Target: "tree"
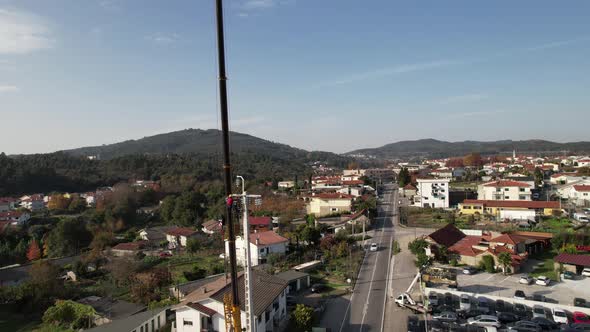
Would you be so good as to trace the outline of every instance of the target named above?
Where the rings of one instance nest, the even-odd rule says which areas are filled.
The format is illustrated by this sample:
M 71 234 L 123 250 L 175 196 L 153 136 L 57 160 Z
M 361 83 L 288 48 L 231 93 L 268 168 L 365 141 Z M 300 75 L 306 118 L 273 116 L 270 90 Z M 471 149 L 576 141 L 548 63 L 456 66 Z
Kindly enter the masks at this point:
M 303 227 L 302 228 L 298 228 L 300 235 L 301 239 L 309 244 L 317 244 L 321 237 L 321 235 L 318 229 L 313 226 L 307 225 L 303 225 Z
M 27 258 L 29 261 L 33 261 L 37 260 L 41 258 L 41 251 L 39 246 L 36 240 L 34 239 L 33 239 L 30 244 L 27 253 Z
M 424 252 L 420 252 L 416 257 L 415 263 L 416 267 L 421 268 L 430 264 L 430 259 Z
M 298 304 L 293 312 L 292 317 L 294 321 L 298 331 L 305 331 L 303 332 L 311 331 L 313 320 L 313 308 L 306 306 L 302 304 Z
M 71 213 L 79 213 L 85 210 L 87 206 L 87 204 L 86 200 L 79 196 L 76 196 L 76 197 L 72 199 L 68 207 L 68 211 Z
M 186 247 L 187 252 L 191 253 L 192 254 L 196 254 L 201 248 L 201 244 L 199 240 L 194 238 L 190 238 L 187 242 Z
M 43 315 L 43 322 L 46 324 L 74 330 L 92 328 L 94 317 L 96 313 L 94 309 L 91 306 L 79 303 L 69 300 L 57 300 L 54 305 L 48 308 Z
M 539 187 L 542 185 L 543 181 L 544 175 L 540 168 L 538 167 L 536 167 L 534 171 L 534 174 L 535 186 Z
M 509 268 L 512 264 L 512 258 L 509 252 L 503 252 L 498 255 L 498 260 L 500 264 L 503 268 L 503 273 L 506 274 Z
M 53 194 L 55 195 L 51 195 L 47 204 L 47 208 L 50 210 L 65 211 L 68 207 L 70 204 L 70 199 L 61 194 Z
M 408 243 L 408 249 L 415 255 L 417 255 L 421 253 L 424 253 L 424 250 L 428 247 L 428 243 L 426 240 L 422 239 L 416 239 Z
M 478 153 L 470 153 L 463 158 L 463 162 L 465 166 L 467 166 L 478 167 L 483 165 L 483 161 L 480 154 Z
M 490 273 L 494 273 L 495 271 L 494 262 L 494 258 L 490 255 L 484 255 L 480 264 L 482 268 L 483 269 L 487 272 Z
M 464 166 L 462 158 L 449 158 L 446 163 L 445 166 L 451 168 L 455 168 L 462 167 Z
M 79 218 L 73 219 L 69 218 L 67 219 L 62 219 L 49 233 L 45 242 L 48 247 L 48 253 L 49 257 L 58 257 L 76 254 L 81 249 L 87 246 L 92 239 L 91 233 L 86 229 L 85 222 Z
M 404 167 L 405 168 L 402 168 L 398 176 L 398 182 L 400 187 L 404 187 L 406 185 L 411 183 L 411 176 L 408 169 Z

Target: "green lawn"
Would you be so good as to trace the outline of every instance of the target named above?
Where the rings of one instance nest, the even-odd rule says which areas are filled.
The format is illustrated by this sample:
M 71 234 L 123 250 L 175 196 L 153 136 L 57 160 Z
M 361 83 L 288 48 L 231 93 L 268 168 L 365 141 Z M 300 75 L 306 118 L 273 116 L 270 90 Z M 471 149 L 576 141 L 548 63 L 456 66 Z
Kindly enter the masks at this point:
M 553 259 L 555 255 L 558 255 L 553 251 L 547 251 L 540 255 L 536 255 L 530 258 L 542 261 L 542 265 L 537 266 L 530 274 L 531 276 L 536 277 L 543 275 L 546 276 L 554 281 L 559 281 L 558 275 L 554 268 L 554 261 Z

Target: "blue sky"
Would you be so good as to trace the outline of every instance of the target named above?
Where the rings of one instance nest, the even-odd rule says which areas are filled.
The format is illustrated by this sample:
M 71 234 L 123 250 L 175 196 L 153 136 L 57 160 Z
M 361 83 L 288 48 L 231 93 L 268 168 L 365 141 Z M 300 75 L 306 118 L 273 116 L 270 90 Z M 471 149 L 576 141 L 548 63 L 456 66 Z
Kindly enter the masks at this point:
M 307 149 L 343 152 L 364 147 L 373 147 L 401 140 L 427 138 L 450 140 L 545 139 L 559 141 L 590 140 L 588 128 L 590 117 L 590 1 L 482 1 L 302 0 L 226 0 L 226 24 L 231 120 L 231 129 Z M 0 0 L 0 150 L 9 153 L 30 153 L 117 142 L 185 128 L 219 128 L 213 0 Z

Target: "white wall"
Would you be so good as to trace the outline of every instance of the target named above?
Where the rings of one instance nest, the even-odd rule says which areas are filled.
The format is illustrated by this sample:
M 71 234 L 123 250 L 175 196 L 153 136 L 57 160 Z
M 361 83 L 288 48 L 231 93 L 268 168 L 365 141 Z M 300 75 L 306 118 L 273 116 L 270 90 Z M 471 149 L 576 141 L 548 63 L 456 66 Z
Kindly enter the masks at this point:
M 478 200 L 520 200 L 531 201 L 531 193 L 530 188 L 521 188 L 525 190 L 522 192 L 520 191 L 521 187 L 487 187 L 481 184 L 478 188 Z
M 283 255 L 286 253 L 287 245 L 287 241 L 282 243 L 274 244 L 266 246 L 260 245 L 258 246 L 250 242 L 251 260 L 251 265 L 255 266 L 259 265 L 259 260 L 267 256 L 268 254 L 275 253 Z M 236 249 L 236 255 L 237 263 L 243 266 L 245 265 L 246 258 L 246 254 L 244 248 L 244 240 L 241 236 L 237 236 L 235 241 Z M 226 257 L 229 257 L 229 248 L 227 240 L 225 244 L 225 249 Z M 250 237 L 255 236 L 255 234 L 251 234 Z
M 418 179 L 417 189 L 417 196 L 420 198 L 416 200 L 416 204 L 423 208 L 426 204 L 430 207 L 437 208 L 449 208 L 449 179 Z
M 519 220 L 530 220 L 534 221 L 535 219 L 535 214 L 536 216 L 535 210 L 523 209 L 525 210 L 501 210 L 500 213 L 500 219 Z

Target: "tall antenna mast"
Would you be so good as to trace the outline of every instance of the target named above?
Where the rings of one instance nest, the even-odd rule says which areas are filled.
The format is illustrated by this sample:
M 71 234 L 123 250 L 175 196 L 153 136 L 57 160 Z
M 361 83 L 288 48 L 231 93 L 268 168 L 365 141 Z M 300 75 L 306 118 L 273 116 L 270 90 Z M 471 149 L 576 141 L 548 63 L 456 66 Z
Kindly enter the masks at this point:
M 225 193 L 226 197 L 226 208 L 225 225 L 227 226 L 230 269 L 231 286 L 232 290 L 231 303 L 232 322 L 234 331 L 241 331 L 241 316 L 239 307 L 239 303 L 237 279 L 235 232 L 232 216 L 232 182 L 230 160 L 229 131 L 227 85 L 227 80 L 225 64 L 225 52 L 223 14 L 223 7 L 222 0 L 216 0 L 216 19 L 217 35 L 219 87 L 220 105 L 223 145 L 224 164 L 223 164 Z

